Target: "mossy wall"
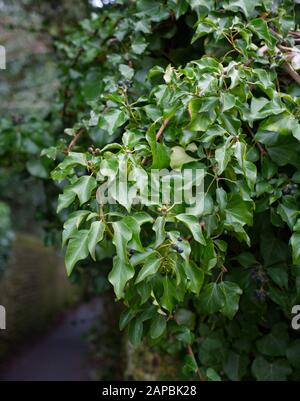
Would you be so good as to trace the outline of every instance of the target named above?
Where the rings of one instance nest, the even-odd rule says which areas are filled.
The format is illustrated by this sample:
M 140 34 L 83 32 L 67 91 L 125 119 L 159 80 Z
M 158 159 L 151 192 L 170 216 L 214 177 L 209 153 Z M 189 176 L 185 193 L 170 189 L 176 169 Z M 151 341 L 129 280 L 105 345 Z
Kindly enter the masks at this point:
M 24 340 L 33 338 L 38 333 L 44 330 L 52 319 L 63 309 L 67 306 L 76 301 L 78 293 L 77 287 L 72 286 L 66 276 L 63 259 L 54 248 L 49 247 L 45 247 L 40 239 L 34 236 L 26 234 L 17 234 L 14 242 L 11 256 L 4 274 L 0 279 L 0 304 L 6 308 L 6 330 L 0 330 L 0 357 L 13 348 L 15 345 Z
M 125 344 L 126 361 L 125 380 L 131 380 L 138 381 L 145 380 L 149 381 L 170 380 L 176 380 L 181 379 L 180 372 L 181 366 L 177 360 L 169 355 L 159 353 L 144 343 L 136 347 L 133 347 L 128 340 Z

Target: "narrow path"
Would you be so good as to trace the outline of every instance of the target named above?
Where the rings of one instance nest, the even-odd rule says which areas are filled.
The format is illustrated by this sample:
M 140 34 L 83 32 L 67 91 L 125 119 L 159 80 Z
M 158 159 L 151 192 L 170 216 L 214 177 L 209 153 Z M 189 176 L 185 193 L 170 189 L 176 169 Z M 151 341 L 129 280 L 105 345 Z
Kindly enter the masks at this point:
M 62 381 L 82 381 L 91 380 L 91 362 L 88 357 L 88 345 L 82 337 L 96 321 L 100 316 L 102 309 L 102 304 L 98 298 L 90 302 L 82 304 L 66 313 L 56 327 L 34 344 L 26 348 L 11 360 L 0 374 L 0 381 L 29 381 L 27 380 L 40 381 L 42 380 L 51 381 L 57 380 Z

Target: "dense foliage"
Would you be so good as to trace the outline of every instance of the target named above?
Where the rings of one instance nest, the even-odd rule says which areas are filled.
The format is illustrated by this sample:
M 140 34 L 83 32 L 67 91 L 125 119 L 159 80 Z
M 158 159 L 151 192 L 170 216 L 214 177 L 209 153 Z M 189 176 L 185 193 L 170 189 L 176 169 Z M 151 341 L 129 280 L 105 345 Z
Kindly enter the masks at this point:
M 127 327 L 131 342 L 136 345 L 145 337 L 150 344 L 184 359 L 184 374 L 192 378 L 198 375 L 201 380 L 291 380 L 300 378 L 300 342 L 297 331 L 290 328 L 292 306 L 300 302 L 300 241 L 299 198 L 300 168 L 298 155 L 300 150 L 299 99 L 299 35 L 296 30 L 297 5 L 291 0 L 278 1 L 260 0 L 177 0 L 159 1 L 142 0 L 138 1 L 117 1 L 86 20 L 57 47 L 63 55 L 60 99 L 54 106 L 55 113 L 62 109 L 62 124 L 70 140 L 63 139 L 43 151 L 42 166 L 53 160 L 61 161 L 51 174 L 62 191 L 58 200 L 58 213 L 64 222 L 63 243 L 66 248 L 66 266 L 69 275 L 76 273 L 76 266 L 88 258 L 98 261 L 109 255 L 113 255 L 113 266 L 108 277 L 117 297 L 126 305 L 120 321 L 120 329 Z M 143 195 L 151 169 L 205 170 L 205 207 L 201 214 L 186 214 L 186 204 L 133 204 L 135 194 Z M 126 167 L 129 172 L 132 197 L 115 196 L 116 205 L 103 205 L 95 189 L 117 180 Z

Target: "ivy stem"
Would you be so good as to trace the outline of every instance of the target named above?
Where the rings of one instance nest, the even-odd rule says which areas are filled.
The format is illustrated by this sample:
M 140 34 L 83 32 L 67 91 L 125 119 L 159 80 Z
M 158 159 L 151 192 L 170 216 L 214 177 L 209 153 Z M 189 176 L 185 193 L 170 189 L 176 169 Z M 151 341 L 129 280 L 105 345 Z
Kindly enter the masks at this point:
M 187 347 L 189 355 L 192 357 L 197 365 L 197 374 L 199 378 L 200 381 L 205 381 L 205 379 L 202 374 L 199 367 L 198 366 L 194 353 L 192 349 L 191 345 L 187 345 L 189 346 Z
M 99 216 L 100 218 L 106 226 L 107 231 L 111 239 L 112 238 L 114 237 L 113 233 L 110 228 L 105 218 L 105 215 L 104 214 L 102 205 L 100 205 L 99 208 Z
M 85 130 L 86 129 L 82 128 L 80 129 L 79 129 L 70 143 L 67 149 L 67 153 L 69 153 L 75 145 L 77 142 L 77 141 L 81 135 L 82 135 Z
M 156 140 L 159 140 L 161 136 L 162 135 L 164 130 L 168 124 L 170 120 L 170 118 L 166 118 L 163 122 L 163 123 L 158 131 L 156 135 Z
M 285 62 L 283 66 L 285 71 L 296 81 L 299 86 L 300 84 L 300 76 L 288 62 Z
M 254 134 L 248 125 L 246 126 L 248 131 L 252 137 L 255 143 L 259 149 L 262 157 L 263 156 L 267 153 L 266 152 L 265 150 L 262 146 L 255 138 L 255 135 Z

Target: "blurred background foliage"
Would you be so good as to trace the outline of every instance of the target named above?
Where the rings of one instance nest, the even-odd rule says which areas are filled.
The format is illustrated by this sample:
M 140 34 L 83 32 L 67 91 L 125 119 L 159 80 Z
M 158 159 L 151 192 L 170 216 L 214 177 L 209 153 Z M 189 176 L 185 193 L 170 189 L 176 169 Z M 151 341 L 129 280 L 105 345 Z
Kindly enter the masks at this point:
M 59 72 L 57 62 L 57 49 L 55 45 L 56 40 L 66 34 L 70 26 L 75 24 L 88 13 L 91 7 L 87 1 L 79 0 L 74 0 L 71 7 L 69 1 L 13 1 L 1 0 L 0 5 L 0 44 L 6 48 L 6 70 L 1 71 L 0 86 L 1 107 L 0 112 L 0 154 L 1 158 L 0 169 L 0 198 L 12 208 L 11 218 L 15 229 L 30 232 L 40 231 L 40 227 L 36 223 L 36 219 L 40 220 L 45 218 L 51 205 L 47 204 L 47 194 L 51 186 L 47 180 L 49 163 L 46 159 L 42 163 L 39 159 L 41 151 L 45 146 L 49 146 L 53 143 L 55 135 L 62 131 L 62 123 L 56 112 L 54 105 L 57 97 Z M 9 243 L 10 234 L 8 234 L 2 245 Z M 0 226 L 5 227 L 5 222 L 1 220 Z M 4 207 L 0 216 L 4 215 Z M 3 237 L 7 230 L 3 230 Z

